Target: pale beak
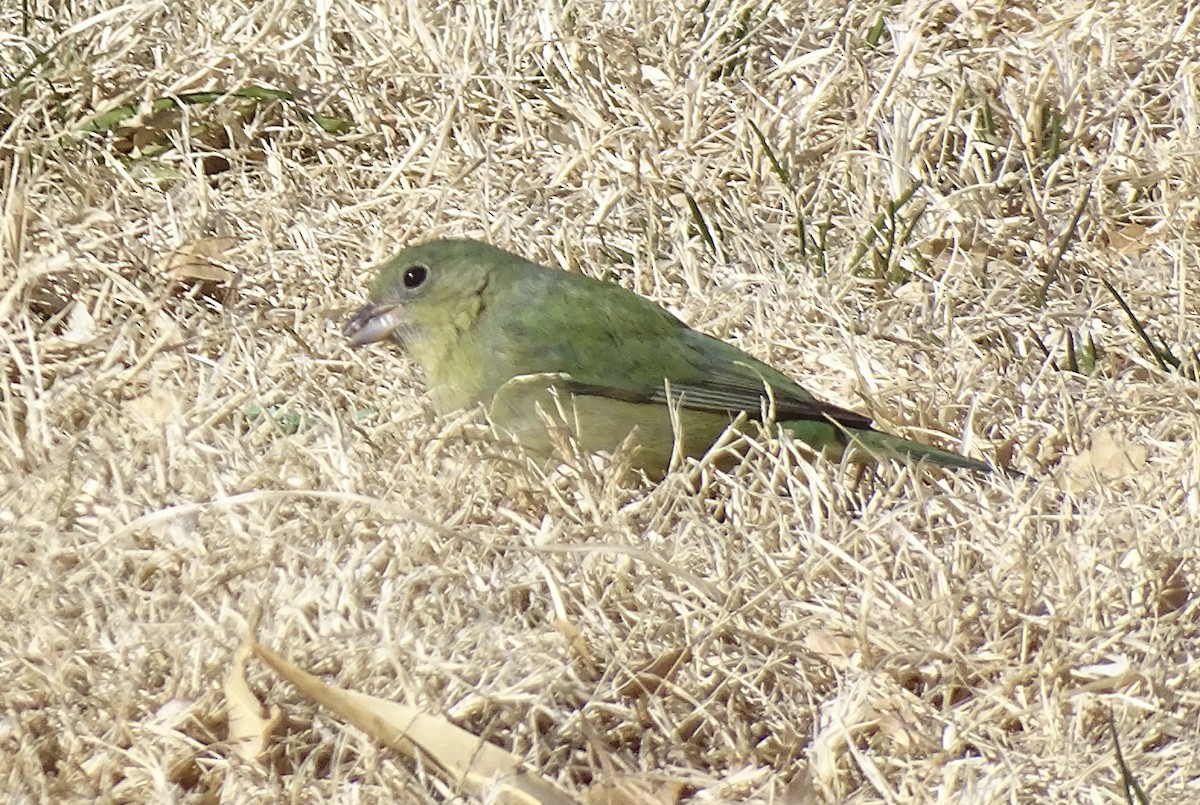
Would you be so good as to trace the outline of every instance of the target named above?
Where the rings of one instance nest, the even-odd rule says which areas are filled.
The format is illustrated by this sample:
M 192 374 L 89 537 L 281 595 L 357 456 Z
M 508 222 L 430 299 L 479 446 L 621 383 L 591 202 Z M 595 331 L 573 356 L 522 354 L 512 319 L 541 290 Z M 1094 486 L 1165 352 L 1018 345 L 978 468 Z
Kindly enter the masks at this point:
M 403 327 L 405 322 L 402 308 L 398 305 L 379 305 L 369 304 L 361 308 L 346 324 L 342 332 L 356 348 L 389 338 L 399 329 Z

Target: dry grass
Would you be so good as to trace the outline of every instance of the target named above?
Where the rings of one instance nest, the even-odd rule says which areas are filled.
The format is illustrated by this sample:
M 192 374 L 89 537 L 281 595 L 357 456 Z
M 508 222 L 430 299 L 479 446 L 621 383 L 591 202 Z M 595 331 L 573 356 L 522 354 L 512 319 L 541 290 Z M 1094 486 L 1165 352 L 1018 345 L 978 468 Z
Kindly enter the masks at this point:
M 762 4 L 546 3 L 233 4 L 83 3 L 5 3 L 0 15 L 0 358 L 7 377 L 0 409 L 0 785 L 14 801 L 420 801 L 447 796 L 444 784 L 321 712 L 258 666 L 250 683 L 289 717 L 268 765 L 233 759 L 226 743 L 221 684 L 248 618 L 260 611 L 259 638 L 333 683 L 420 706 L 527 757 L 529 765 L 575 792 L 624 776 L 683 781 L 693 801 L 1125 802 L 1107 721 L 1111 712 L 1130 770 L 1156 803 L 1192 799 L 1200 782 L 1199 426 L 1195 380 L 1160 368 L 1099 280 L 1108 277 L 1151 331 L 1186 356 L 1200 335 L 1196 267 L 1200 262 L 1200 16 L 1188 3 L 905 2 L 884 6 L 882 35 L 868 42 L 881 9 L 827 2 Z M 339 324 L 363 296 L 370 265 L 407 242 L 444 234 L 477 236 L 566 269 L 613 277 L 894 429 L 1003 458 L 1031 474 L 1022 482 L 886 468 L 855 487 L 853 473 L 771 444 L 731 475 L 691 468 L 656 486 L 619 484 L 589 464 L 542 477 L 508 449 L 433 418 L 404 356 L 347 349 Z M 140 100 L 254 84 L 295 91 L 299 104 L 200 103 L 97 134 L 79 130 L 88 116 Z M 230 291 L 169 281 L 167 256 L 208 247 L 238 275 Z M 631 670 L 682 646 L 691 653 L 665 688 L 639 700 L 621 686 Z M 1102 350 L 1088 373 L 1067 372 L 1067 333 Z M 349 133 L 325 133 L 306 112 L 355 122 Z M 1132 469 L 1104 456 L 1105 443 L 1132 454 Z M 577 628 L 592 658 L 578 654 L 563 623 Z M 878 216 L 919 185 L 894 216 Z

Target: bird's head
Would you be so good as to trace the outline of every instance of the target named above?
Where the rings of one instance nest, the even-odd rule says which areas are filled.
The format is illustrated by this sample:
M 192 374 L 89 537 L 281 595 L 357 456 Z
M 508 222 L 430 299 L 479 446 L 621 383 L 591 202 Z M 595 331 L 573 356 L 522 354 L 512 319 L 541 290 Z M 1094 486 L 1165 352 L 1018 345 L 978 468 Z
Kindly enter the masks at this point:
M 460 331 L 470 328 L 483 304 L 482 295 L 498 257 L 508 254 L 484 243 L 466 240 L 439 240 L 408 247 L 391 258 L 380 267 L 370 292 L 370 303 L 359 310 L 345 325 L 344 332 L 354 346 L 361 346 L 390 338 L 411 347 L 413 342 L 447 328 Z

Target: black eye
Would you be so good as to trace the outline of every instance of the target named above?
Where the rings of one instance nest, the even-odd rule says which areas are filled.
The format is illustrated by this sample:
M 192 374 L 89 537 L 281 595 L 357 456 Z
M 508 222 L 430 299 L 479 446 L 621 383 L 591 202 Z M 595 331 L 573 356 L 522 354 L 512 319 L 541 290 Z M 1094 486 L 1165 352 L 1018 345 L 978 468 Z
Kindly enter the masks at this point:
M 423 265 L 414 265 L 407 268 L 404 273 L 402 280 L 406 289 L 415 289 L 424 283 L 428 277 L 429 269 Z

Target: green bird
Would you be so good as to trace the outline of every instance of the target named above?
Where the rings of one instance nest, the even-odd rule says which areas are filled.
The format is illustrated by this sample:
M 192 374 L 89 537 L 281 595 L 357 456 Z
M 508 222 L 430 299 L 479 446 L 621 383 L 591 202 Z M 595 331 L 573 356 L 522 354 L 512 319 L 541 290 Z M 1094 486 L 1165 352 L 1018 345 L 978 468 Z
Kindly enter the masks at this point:
M 701 457 L 734 421 L 761 420 L 769 413 L 781 428 L 814 450 L 836 458 L 849 449 L 852 456 L 904 458 L 979 472 L 992 471 L 985 462 L 872 429 L 869 417 L 819 400 L 785 375 L 730 344 L 694 330 L 656 304 L 618 285 L 540 265 L 485 243 L 468 240 L 437 240 L 405 248 L 381 266 L 371 289 L 370 300 L 345 326 L 345 334 L 356 347 L 388 339 L 398 342 L 423 369 L 436 410 L 443 414 L 484 404 L 494 425 L 535 453 L 554 455 L 554 429 L 563 428 L 586 452 L 612 451 L 631 435 L 637 446 L 632 463 L 651 477 L 664 476 L 675 454 Z

